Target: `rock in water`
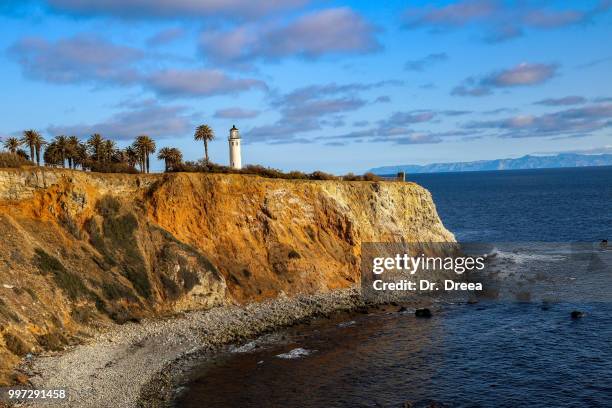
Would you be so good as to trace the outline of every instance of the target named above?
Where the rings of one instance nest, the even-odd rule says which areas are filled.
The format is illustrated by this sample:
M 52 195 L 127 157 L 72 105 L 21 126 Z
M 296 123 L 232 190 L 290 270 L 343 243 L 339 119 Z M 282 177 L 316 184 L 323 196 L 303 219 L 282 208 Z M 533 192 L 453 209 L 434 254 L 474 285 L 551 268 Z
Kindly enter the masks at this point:
M 415 316 L 417 317 L 424 318 L 428 318 L 432 317 L 432 313 L 431 313 L 430 309 L 426 308 L 420 308 L 422 309 L 417 309 L 415 312 Z
M 586 316 L 586 313 L 580 311 L 575 310 L 571 312 L 571 318 L 573 319 L 577 319 L 582 318 Z

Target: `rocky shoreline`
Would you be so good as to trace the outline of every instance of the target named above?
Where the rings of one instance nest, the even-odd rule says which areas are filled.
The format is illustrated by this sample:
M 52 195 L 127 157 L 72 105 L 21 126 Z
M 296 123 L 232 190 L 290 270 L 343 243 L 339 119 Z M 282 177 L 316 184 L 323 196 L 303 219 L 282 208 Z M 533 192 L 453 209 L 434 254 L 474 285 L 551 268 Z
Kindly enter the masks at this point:
M 200 360 L 226 344 L 239 343 L 293 325 L 306 322 L 314 317 L 325 317 L 336 312 L 364 309 L 368 306 L 356 288 L 292 298 L 283 297 L 261 303 L 254 303 L 243 306 L 226 306 L 204 311 L 189 312 L 170 319 L 149 319 L 116 327 L 100 335 L 90 343 L 77 346 L 67 351 L 37 357 L 22 366 L 22 371 L 29 376 L 32 386 L 39 388 L 67 388 L 69 397 L 57 406 L 82 407 L 147 407 L 166 406 L 173 396 L 173 392 L 181 373 L 188 369 L 190 361 Z

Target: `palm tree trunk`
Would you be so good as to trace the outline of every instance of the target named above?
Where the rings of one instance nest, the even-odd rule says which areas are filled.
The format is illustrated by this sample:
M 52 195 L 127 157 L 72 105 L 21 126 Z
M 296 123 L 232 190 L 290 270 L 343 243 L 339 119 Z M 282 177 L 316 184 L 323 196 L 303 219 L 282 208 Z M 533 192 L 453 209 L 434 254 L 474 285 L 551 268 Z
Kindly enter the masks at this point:
M 33 144 L 30 144 L 30 159 L 33 163 L 35 160 L 35 158 L 34 151 L 35 153 L 34 146 Z
M 205 151 L 205 161 L 207 165 L 209 163 L 208 146 L 208 145 L 206 138 L 204 141 Z
M 150 158 L 148 153 L 147 152 L 146 159 L 146 172 L 149 173 L 150 171 Z
M 40 166 L 41 152 L 41 148 L 40 146 L 36 146 L 36 158 L 37 166 Z

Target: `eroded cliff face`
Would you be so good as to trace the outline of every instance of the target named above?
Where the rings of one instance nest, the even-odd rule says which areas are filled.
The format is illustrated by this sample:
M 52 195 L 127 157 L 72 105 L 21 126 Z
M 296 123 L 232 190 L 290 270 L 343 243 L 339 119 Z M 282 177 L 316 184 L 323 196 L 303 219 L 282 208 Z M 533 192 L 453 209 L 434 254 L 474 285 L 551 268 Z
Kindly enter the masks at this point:
M 360 242 L 391 241 L 449 242 L 455 239 L 441 224 L 429 193 L 413 183 L 312 181 L 266 179 L 254 176 L 193 174 L 141 175 L 112 175 L 46 169 L 0 170 L 0 383 L 10 381 L 12 368 L 25 354 L 57 349 L 92 335 L 100 326 L 195 309 L 204 309 L 224 304 L 256 301 L 285 294 L 312 293 L 350 286 L 359 281 Z

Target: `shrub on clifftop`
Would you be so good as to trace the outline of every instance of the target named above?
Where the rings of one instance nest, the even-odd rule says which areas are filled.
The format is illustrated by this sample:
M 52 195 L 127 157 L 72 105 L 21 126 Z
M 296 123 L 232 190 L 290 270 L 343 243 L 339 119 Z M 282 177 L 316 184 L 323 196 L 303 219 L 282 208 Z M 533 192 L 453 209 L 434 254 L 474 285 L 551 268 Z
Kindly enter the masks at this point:
M 324 180 L 338 180 L 339 177 L 320 171 L 316 171 L 309 174 L 298 171 L 291 171 L 286 173 L 281 170 L 257 165 L 248 165 L 239 170 L 209 162 L 200 161 L 196 162 L 187 161 L 179 164 L 168 170 L 171 172 L 200 172 L 209 173 L 236 174 L 255 175 L 267 178 L 282 179 Z
M 18 168 L 24 166 L 32 165 L 32 163 L 21 155 L 14 153 L 0 152 L 0 168 Z

